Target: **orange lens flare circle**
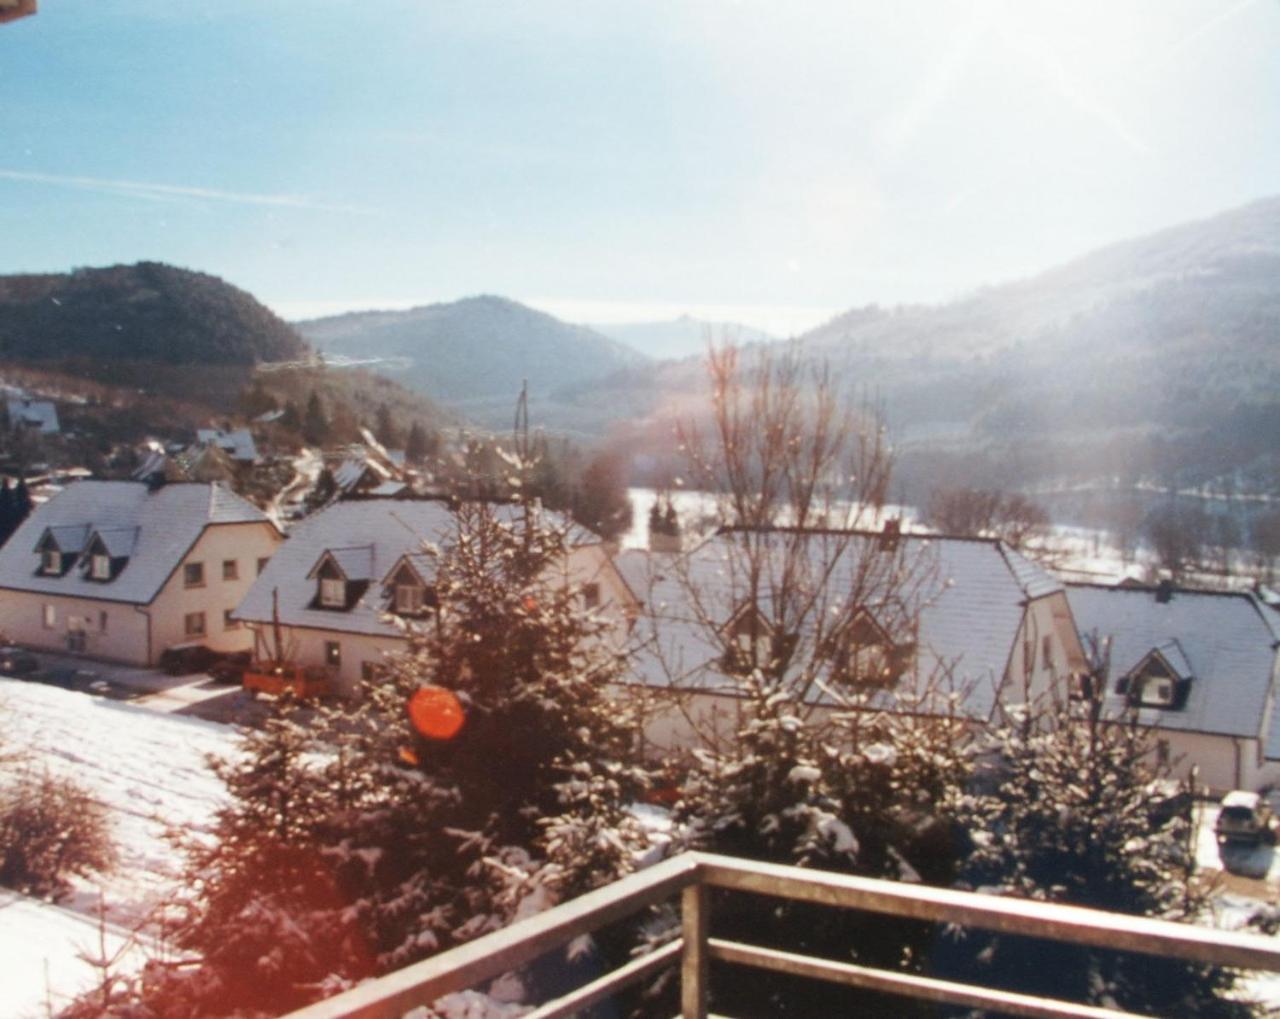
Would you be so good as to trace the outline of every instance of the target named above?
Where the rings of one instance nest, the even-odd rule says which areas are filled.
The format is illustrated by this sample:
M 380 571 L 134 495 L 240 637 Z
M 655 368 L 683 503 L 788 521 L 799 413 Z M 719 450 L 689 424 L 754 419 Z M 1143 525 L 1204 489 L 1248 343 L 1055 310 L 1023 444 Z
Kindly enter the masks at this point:
M 449 690 L 435 686 L 424 686 L 414 693 L 407 704 L 410 720 L 416 731 L 426 738 L 441 740 L 451 740 L 461 729 L 466 718 L 463 708 L 457 697 Z

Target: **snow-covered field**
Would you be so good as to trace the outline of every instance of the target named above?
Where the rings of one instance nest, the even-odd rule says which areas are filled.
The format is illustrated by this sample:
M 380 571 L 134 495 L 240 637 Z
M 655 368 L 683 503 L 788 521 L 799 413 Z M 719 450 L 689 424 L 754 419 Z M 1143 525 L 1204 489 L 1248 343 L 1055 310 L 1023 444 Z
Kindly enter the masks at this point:
M 83 952 L 99 954 L 98 902 L 105 902 L 111 948 L 172 888 L 182 860 L 164 835 L 169 829 L 207 830 L 223 789 L 206 764 L 208 754 L 225 755 L 234 751 L 234 731 L 227 726 L 161 713 L 79 693 L 0 677 L 0 732 L 5 752 L 26 752 L 22 767 L 76 779 L 109 810 L 117 853 L 116 867 L 98 880 L 77 881 L 73 894 L 57 906 L 10 894 L 0 900 L 0 961 L 5 978 L 0 983 L 0 1014 L 7 1017 L 46 1016 L 48 1001 L 54 1008 L 94 981 L 94 970 L 76 957 Z

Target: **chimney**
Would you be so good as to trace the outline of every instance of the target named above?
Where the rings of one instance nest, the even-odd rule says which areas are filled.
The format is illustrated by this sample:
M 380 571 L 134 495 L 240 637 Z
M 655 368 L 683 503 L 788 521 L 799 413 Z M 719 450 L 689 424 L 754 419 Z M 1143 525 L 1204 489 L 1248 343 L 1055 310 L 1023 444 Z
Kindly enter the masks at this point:
M 884 526 L 879 538 L 879 546 L 881 551 L 892 552 L 897 549 L 901 532 L 901 519 L 897 517 L 885 519 Z
M 1172 600 L 1174 592 L 1174 585 L 1172 579 L 1161 579 L 1157 586 L 1155 597 L 1156 602 L 1160 604 L 1167 604 Z

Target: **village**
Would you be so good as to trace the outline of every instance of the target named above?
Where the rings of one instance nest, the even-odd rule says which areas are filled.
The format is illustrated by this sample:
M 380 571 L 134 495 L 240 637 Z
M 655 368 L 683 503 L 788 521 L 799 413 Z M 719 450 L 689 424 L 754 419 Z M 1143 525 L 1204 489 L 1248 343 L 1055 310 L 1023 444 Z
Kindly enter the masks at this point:
M 890 507 L 844 517 L 852 526 L 831 528 L 831 503 L 806 528 L 771 523 L 795 517 L 795 505 L 752 524 L 716 516 L 732 505 L 708 493 L 632 491 L 633 527 L 606 539 L 537 501 L 446 488 L 422 461 L 412 465 L 365 430 L 362 443 L 330 449 L 283 448 L 271 470 L 281 487 L 252 501 L 233 491 L 272 454 L 276 414 L 233 427 L 200 429 L 188 446 L 155 442 L 138 451 L 128 477 L 104 480 L 72 466 L 20 475 L 7 505 L 28 507 L 0 551 L 0 669 L 14 681 L 53 688 L 35 704 L 9 694 L 9 711 L 48 713 L 57 697 L 90 698 L 155 714 L 154 731 L 192 719 L 221 731 L 263 725 L 276 701 L 342 702 L 383 677 L 444 610 L 434 576 L 439 549 L 456 540 L 460 507 L 482 506 L 511 528 L 529 511 L 564 538 L 553 581 L 582 613 L 598 620 L 627 665 L 611 682 L 612 697 L 643 700 L 633 737 L 670 784 L 654 802 L 680 797 L 682 760 L 729 738 L 745 723 L 745 677 L 763 672 L 809 692 L 801 699 L 821 718 L 846 710 L 948 719 L 976 732 L 1031 704 L 1097 704 L 1103 718 L 1146 731 L 1151 764 L 1194 801 L 1198 865 L 1231 880 L 1226 917 L 1280 897 L 1271 795 L 1280 785 L 1280 618 L 1266 587 L 1214 590 L 1120 576 L 1107 583 L 1058 556 L 1052 568 L 994 535 L 942 534 Z M 55 993 L 64 1002 L 95 979 L 82 944 L 95 901 L 83 882 L 74 899 L 83 921 L 55 920 L 52 950 L 65 985 L 44 976 L 28 989 L 29 1004 Z M 9 397 L 10 439 L 28 455 L 59 434 L 56 404 L 21 393 Z M 140 923 L 158 878 L 107 880 L 124 891 L 109 920 L 121 959 L 145 956 L 129 923 Z M 43 755 L 61 756 L 58 745 L 27 732 Z M 174 809 L 164 795 L 150 826 Z M 194 815 L 202 826 L 215 796 Z

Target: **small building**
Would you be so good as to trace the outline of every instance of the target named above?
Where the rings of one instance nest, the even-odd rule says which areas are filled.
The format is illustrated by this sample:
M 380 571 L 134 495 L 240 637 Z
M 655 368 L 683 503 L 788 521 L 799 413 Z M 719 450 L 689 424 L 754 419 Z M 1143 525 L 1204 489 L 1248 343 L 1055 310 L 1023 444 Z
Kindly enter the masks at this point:
M 991 722 L 1001 704 L 1018 703 L 1067 686 L 1087 666 L 1061 582 L 998 540 L 879 532 L 801 531 L 781 528 L 759 533 L 754 559 L 761 573 L 756 605 L 747 604 L 746 557 L 728 528 L 681 554 L 632 549 L 618 556 L 619 569 L 642 606 L 633 680 L 653 692 L 655 708 L 645 736 L 659 750 L 685 749 L 737 727 L 745 662 L 790 660 L 783 677 L 796 677 L 805 661 L 824 661 L 825 674 L 816 676 L 804 697 L 820 709 L 858 707 L 918 714 L 956 713 L 975 723 Z M 775 631 L 781 617 L 788 617 L 789 632 Z M 824 641 L 831 650 L 813 652 Z
M 32 400 L 26 397 L 15 397 L 7 400 L 7 409 L 9 425 L 12 430 L 45 435 L 57 434 L 61 431 L 56 408 L 51 401 Z
M 1201 782 L 1217 792 L 1233 789 L 1257 789 L 1280 780 L 1280 714 L 1275 707 L 1280 619 L 1252 594 L 1187 590 L 1166 582 L 1158 586 L 1070 584 L 1067 592 L 1085 646 L 1094 645 L 1109 667 L 1105 676 L 1104 709 L 1115 718 L 1134 711 L 1138 723 L 1158 730 L 1157 751 L 1183 777 L 1195 766 Z
M 423 552 L 424 544 L 446 545 L 455 535 L 455 519 L 448 501 L 436 499 L 362 499 L 336 501 L 299 522 L 250 590 L 235 615 L 255 633 L 258 658 L 282 657 L 299 666 L 325 668 L 339 692 L 350 692 L 360 678 L 373 675 L 387 655 L 406 649 L 405 624 L 427 620 L 436 602 L 432 558 Z M 575 526 L 570 532 L 572 546 L 565 578 L 583 591 L 584 600 L 591 605 L 629 605 L 629 596 L 599 537 Z M 498 510 L 514 519 L 520 508 L 501 504 Z
M 214 447 L 238 464 L 251 465 L 257 462 L 258 454 L 253 436 L 247 428 L 228 432 L 217 429 L 198 429 L 196 447 Z
M 32 648 L 71 652 L 137 665 L 154 665 L 167 647 L 195 643 L 224 651 L 249 649 L 253 636 L 231 615 L 282 539 L 279 530 L 259 509 L 217 484 L 85 480 L 74 483 L 34 510 L 0 551 L 0 631 L 9 639 Z

